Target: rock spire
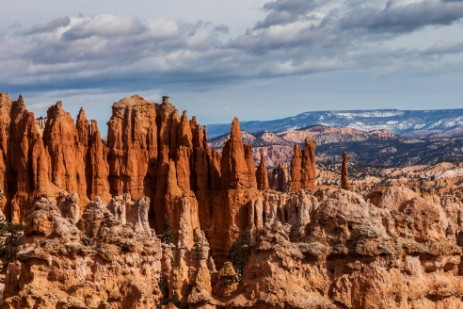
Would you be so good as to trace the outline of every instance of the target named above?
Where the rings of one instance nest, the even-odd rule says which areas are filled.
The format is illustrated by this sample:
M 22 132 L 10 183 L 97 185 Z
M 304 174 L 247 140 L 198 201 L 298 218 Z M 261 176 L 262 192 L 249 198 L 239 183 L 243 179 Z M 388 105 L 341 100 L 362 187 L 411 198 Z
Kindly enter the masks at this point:
M 307 138 L 302 149 L 296 144 L 294 147 L 294 154 L 291 161 L 290 172 L 291 178 L 290 189 L 292 192 L 296 192 L 301 189 L 306 190 L 312 190 L 316 188 L 316 177 L 317 173 L 316 166 L 316 159 L 315 155 L 316 145 L 315 140 Z
M 342 157 L 343 158 L 341 170 L 341 188 L 346 190 L 350 190 L 350 184 L 348 176 L 348 162 L 347 153 L 348 152 L 344 151 Z

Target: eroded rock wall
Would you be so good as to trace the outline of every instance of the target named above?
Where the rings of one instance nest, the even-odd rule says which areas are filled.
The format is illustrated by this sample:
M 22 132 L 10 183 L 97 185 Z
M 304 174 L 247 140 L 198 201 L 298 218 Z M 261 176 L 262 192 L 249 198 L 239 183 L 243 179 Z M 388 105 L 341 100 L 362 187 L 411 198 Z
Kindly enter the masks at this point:
M 97 122 L 88 120 L 82 109 L 75 122 L 59 102 L 49 109 L 42 135 L 33 114 L 28 112 L 22 97 L 13 102 L 7 94 L 0 94 L 0 103 L 0 202 L 10 221 L 25 223 L 25 233 L 15 259 L 7 268 L 2 308 L 155 308 L 164 305 L 198 308 L 463 308 L 463 265 L 462 261 L 463 231 L 463 205 L 459 195 L 440 195 L 411 190 L 400 186 L 376 187 L 365 196 L 335 187 L 316 187 L 315 142 L 307 138 L 304 147 L 295 146 L 290 168 L 278 166 L 269 174 L 263 156 L 256 169 L 251 147 L 242 141 L 238 119 L 232 120 L 230 137 L 221 154 L 208 146 L 206 129 L 184 111 L 181 115 L 165 96 L 161 104 L 149 102 L 138 96 L 124 99 L 113 104 L 113 114 L 108 124 L 108 140 L 103 142 Z M 347 184 L 347 157 L 341 168 Z

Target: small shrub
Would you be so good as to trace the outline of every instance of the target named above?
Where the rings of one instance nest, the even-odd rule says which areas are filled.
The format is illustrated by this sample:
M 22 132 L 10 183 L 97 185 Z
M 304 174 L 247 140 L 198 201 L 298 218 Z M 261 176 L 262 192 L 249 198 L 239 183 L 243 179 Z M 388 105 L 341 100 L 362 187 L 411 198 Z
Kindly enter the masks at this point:
M 232 246 L 229 253 L 228 258 L 233 265 L 238 275 L 239 279 L 241 279 L 243 269 L 247 261 L 249 254 L 248 250 L 245 249 L 244 246 L 248 246 L 250 243 L 250 235 L 248 230 L 244 230 Z
M 164 217 L 163 226 L 163 234 L 161 235 L 160 236 L 162 242 L 165 243 L 173 243 L 174 239 L 174 238 L 169 220 L 168 220 L 167 216 Z
M 0 246 L 0 258 L 3 263 L 3 267 L 0 271 L 0 273 L 5 273 L 6 269 L 8 265 L 15 257 L 17 251 L 17 247 L 19 242 L 19 239 L 22 235 L 22 231 L 26 228 L 21 224 L 14 224 L 10 222 L 0 223 L 0 237 L 1 241 Z

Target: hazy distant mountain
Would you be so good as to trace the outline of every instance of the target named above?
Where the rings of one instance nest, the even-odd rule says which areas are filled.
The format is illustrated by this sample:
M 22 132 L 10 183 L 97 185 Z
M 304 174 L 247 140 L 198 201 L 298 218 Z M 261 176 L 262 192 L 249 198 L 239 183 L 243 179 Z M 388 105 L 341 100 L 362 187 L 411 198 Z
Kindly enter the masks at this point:
M 298 130 L 318 124 L 333 127 L 347 127 L 361 130 L 366 132 L 374 130 L 387 130 L 392 132 L 397 135 L 405 135 L 413 137 L 424 137 L 436 135 L 440 137 L 445 136 L 455 136 L 463 134 L 463 109 L 437 110 L 406 110 L 385 109 L 381 110 L 363 110 L 306 112 L 293 117 L 286 118 L 267 121 L 247 121 L 241 122 L 241 129 L 251 133 L 255 133 L 264 131 L 273 132 L 278 132 L 290 130 Z M 219 136 L 228 133 L 230 128 L 230 124 L 214 124 L 208 126 L 208 134 L 210 138 Z
M 422 164 L 434 164 L 440 162 L 463 162 L 463 135 L 456 135 L 452 137 L 444 136 L 449 133 L 434 133 L 429 137 L 429 130 L 426 137 L 412 137 L 408 135 L 398 136 L 387 130 L 373 130 L 367 132 L 352 128 L 331 127 L 322 125 L 315 125 L 300 129 L 291 129 L 278 132 L 268 132 L 262 131 L 257 133 L 241 132 L 244 143 L 252 144 L 255 161 L 259 162 L 261 154 L 265 155 L 267 164 L 271 166 L 290 161 L 293 154 L 294 143 L 303 144 L 306 138 L 313 138 L 317 144 L 317 161 L 324 163 L 341 161 L 341 155 L 344 150 L 349 151 L 350 162 L 362 165 L 390 167 L 407 166 Z M 221 150 L 230 135 L 225 134 L 209 140 L 210 147 Z M 446 131 L 452 133 L 458 131 L 454 128 Z M 420 131 L 422 135 L 426 131 Z

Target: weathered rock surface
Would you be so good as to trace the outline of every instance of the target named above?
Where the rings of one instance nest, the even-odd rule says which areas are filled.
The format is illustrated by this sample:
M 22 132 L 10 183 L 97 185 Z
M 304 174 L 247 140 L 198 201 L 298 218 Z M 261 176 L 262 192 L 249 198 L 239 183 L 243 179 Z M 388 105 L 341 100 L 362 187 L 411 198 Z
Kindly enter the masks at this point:
M 109 181 L 112 196 L 127 193 L 131 194 L 134 198 L 138 198 L 154 189 L 155 173 L 156 162 L 158 153 L 158 133 L 156 121 L 157 114 L 155 105 L 148 102 L 138 96 L 135 96 L 121 100 L 113 105 L 113 113 L 108 125 L 108 143 L 109 153 L 108 157 L 109 169 Z
M 288 182 L 289 178 L 288 172 L 288 168 L 287 164 L 283 163 L 278 164 L 274 169 L 273 167 L 272 173 L 268 176 L 270 176 L 269 186 L 273 189 L 279 191 L 285 192 L 287 189 Z
M 256 175 L 257 187 L 260 190 L 267 190 L 269 187 L 268 175 L 267 166 L 265 160 L 265 158 L 262 154 L 261 158 L 260 163 L 256 171 Z
M 30 206 L 35 194 L 45 192 L 52 194 L 57 192 L 56 188 L 51 182 L 51 178 L 50 171 L 51 161 L 49 153 L 45 147 L 41 136 L 36 125 L 33 113 L 28 113 L 23 99 L 21 95 L 16 102 L 11 103 L 9 122 L 5 122 L 2 131 L 8 132 L 4 138 L 6 139 L 3 146 L 3 152 L 6 157 L 5 163 L 6 167 L 5 181 L 6 205 L 5 214 L 14 222 L 24 221 L 27 214 L 31 211 Z
M 296 192 L 301 189 L 306 190 L 311 189 L 315 189 L 316 185 L 316 174 L 317 176 L 315 153 L 316 148 L 316 144 L 314 140 L 307 138 L 304 145 L 303 149 L 300 148 L 298 144 L 295 144 L 294 149 L 294 154 L 291 163 L 290 173 L 291 177 L 291 183 L 290 188 L 292 192 Z
M 234 118 L 229 139 L 226 143 L 223 149 L 222 154 L 221 166 L 222 186 L 223 190 L 234 189 L 256 189 L 257 187 L 255 177 L 255 168 L 250 150 L 250 146 L 242 143 L 242 137 L 241 139 L 239 120 Z
M 362 197 L 347 191 L 335 191 L 319 204 L 314 204 L 307 208 L 309 220 L 302 223 L 304 234 L 293 233 L 298 224 L 285 225 L 281 224 L 261 230 L 254 245 L 250 245 L 249 258 L 244 268 L 240 293 L 235 293 L 231 303 L 240 305 L 236 307 L 271 308 L 400 308 L 458 308 L 463 306 L 462 296 L 463 280 L 461 273 L 462 248 L 454 241 L 455 234 L 446 232 L 452 217 L 446 216 L 440 204 L 432 204 L 417 196 L 406 202 L 406 206 L 399 210 L 377 207 L 364 201 Z M 246 299 L 240 295 L 249 295 Z
M 7 268 L 2 308 L 155 308 L 164 306 L 192 308 L 463 308 L 463 206 L 460 192 L 444 189 L 445 179 L 437 179 L 444 185 L 438 190 L 410 189 L 401 182 L 362 187 L 362 194 L 338 188 L 339 165 L 336 169 L 334 186 L 316 186 L 315 141 L 307 138 L 303 147 L 295 146 L 290 168 L 281 164 L 268 173 L 264 153 L 256 169 L 251 146 L 243 142 L 238 119 L 233 120 L 230 137 L 221 153 L 208 147 L 206 130 L 184 112 L 181 116 L 166 96 L 160 105 L 136 96 L 114 103 L 112 116 L 108 124 L 108 141 L 103 141 L 96 121 L 89 121 L 81 109 L 75 123 L 59 102 L 50 108 L 42 133 L 21 97 L 15 103 L 5 94 L 0 94 L 0 203 L 9 221 L 27 224 L 16 255 Z M 342 188 L 347 189 L 347 157 L 342 166 Z M 276 137 L 266 133 L 267 140 Z
M 161 243 L 157 238 L 145 233 L 136 232 L 132 225 L 124 225 L 107 209 L 105 204 L 98 199 L 87 206 L 77 226 L 62 216 L 60 211 L 53 200 L 42 197 L 35 204 L 33 212 L 28 216 L 25 235 L 14 262 L 9 264 L 5 281 L 6 285 L 2 308 L 154 308 L 160 302 L 161 294 L 159 287 L 161 256 Z
M 83 139 L 83 135 L 88 132 L 88 128 L 79 126 L 80 129 L 85 131 L 79 133 L 75 123 L 70 114 L 64 111 L 61 100 L 47 110 L 47 120 L 43 134 L 43 140 L 51 159 L 50 171 L 51 175 L 51 181 L 54 185 L 62 190 L 69 192 L 76 192 L 85 199 L 87 194 L 87 180 L 85 170 L 85 165 L 86 153 L 86 149 L 85 139 L 82 144 L 79 139 Z M 79 121 L 84 121 L 80 117 Z
M 348 176 L 348 165 L 347 152 L 343 152 L 342 158 L 343 158 L 341 169 L 341 188 L 346 190 L 350 190 L 350 184 Z

